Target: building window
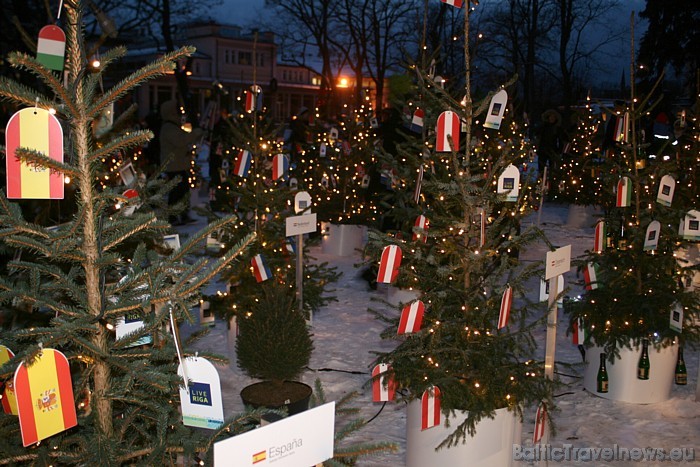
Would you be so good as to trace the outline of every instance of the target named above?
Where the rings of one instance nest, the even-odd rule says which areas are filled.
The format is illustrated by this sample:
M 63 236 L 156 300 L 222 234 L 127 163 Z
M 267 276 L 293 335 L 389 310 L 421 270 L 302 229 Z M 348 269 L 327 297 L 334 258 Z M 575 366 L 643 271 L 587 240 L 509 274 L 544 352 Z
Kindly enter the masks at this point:
M 265 55 L 263 54 L 257 54 L 256 56 L 257 66 L 264 67 L 265 65 Z
M 231 62 L 231 53 L 230 49 L 224 49 L 224 63 L 226 64 L 230 64 Z
M 252 63 L 252 54 L 251 52 L 239 51 L 238 54 L 238 64 L 243 65 L 251 65 Z

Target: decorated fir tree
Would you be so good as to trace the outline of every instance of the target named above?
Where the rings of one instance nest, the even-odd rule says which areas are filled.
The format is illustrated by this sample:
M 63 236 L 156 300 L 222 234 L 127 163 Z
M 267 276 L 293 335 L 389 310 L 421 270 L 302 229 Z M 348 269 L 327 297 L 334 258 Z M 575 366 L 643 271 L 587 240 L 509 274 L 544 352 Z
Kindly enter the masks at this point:
M 571 329 L 585 329 L 586 344 L 601 346 L 611 362 L 620 357 L 620 350 L 638 348 L 645 340 L 657 348 L 669 346 L 676 340 L 691 343 L 698 341 L 698 296 L 696 275 L 699 268 L 697 250 L 699 214 L 697 210 L 698 194 L 696 170 L 691 166 L 697 162 L 697 140 L 692 122 L 684 122 L 685 110 L 678 117 L 678 126 L 685 129 L 652 154 L 647 151 L 652 147 L 642 139 L 645 117 L 654 112 L 655 102 L 651 102 L 652 93 L 641 99 L 634 98 L 634 85 L 631 100 L 617 117 L 614 146 L 606 154 L 607 169 L 601 174 L 598 201 L 605 213 L 596 226 L 595 242 L 577 264 L 583 274 L 585 291 L 579 300 L 570 302 Z
M 422 123 L 422 137 L 399 146 L 398 159 L 407 170 L 401 170 L 403 191 L 409 193 L 394 202 L 397 229 L 402 234 L 371 232 L 367 255 L 376 262 L 381 256 L 377 281 L 417 289 L 418 300 L 404 305 L 399 316 L 375 312 L 389 324 L 382 337 L 398 341 L 395 350 L 377 353 L 377 362 L 388 366 L 388 373 L 395 383 L 397 398 L 404 401 L 437 400 L 443 416 L 449 416 L 450 433 L 439 447 L 453 446 L 466 441 L 478 431 L 478 423 L 504 407 L 520 413 L 525 405 L 547 399 L 551 385 L 543 376 L 543 362 L 534 360 L 535 348 L 531 333 L 544 314 L 544 306 L 532 299 L 529 291 L 541 272 L 541 264 L 522 264 L 517 253 L 544 236 L 538 229 L 521 227 L 521 219 L 530 212 L 531 198 L 529 189 L 530 155 L 528 142 L 507 107 L 503 90 L 495 90 L 478 103 L 472 101 L 468 54 L 467 50 L 465 89 L 444 89 L 421 70 L 417 71 L 419 97 L 413 108 L 421 111 L 412 122 Z M 443 423 L 430 420 L 427 427 Z
M 0 95 L 22 108 L 11 120 L 22 128 L 7 137 L 8 163 L 12 168 L 5 193 L 0 194 L 0 217 L 3 244 L 15 251 L 0 279 L 0 298 L 3 308 L 13 306 L 15 312 L 45 315 L 49 323 L 1 330 L 1 349 L 14 351 L 14 357 L 0 366 L 0 380 L 4 384 L 3 402 L 9 402 L 9 392 L 15 395 L 20 419 L 11 408 L 0 414 L 0 463 L 15 465 L 77 465 L 174 464 L 179 455 L 190 460 L 207 452 L 215 435 L 244 428 L 247 417 L 227 420 L 213 433 L 184 426 L 178 407 L 183 379 L 178 373 L 178 354 L 188 355 L 168 326 L 192 319 L 190 312 L 201 286 L 230 264 L 254 237 L 248 234 L 216 261 L 191 258 L 210 232 L 238 220 L 229 216 L 182 241 L 178 249 L 175 241 L 167 242 L 165 236 L 171 233 L 163 198 L 172 185 L 159 181 L 130 180 L 127 188 L 103 184 L 104 159 L 143 144 L 153 135 L 144 131 L 123 131 L 97 144 L 93 123 L 106 108 L 149 79 L 171 71 L 176 61 L 193 53 L 192 48 L 179 49 L 134 72 L 110 88 L 100 87 L 103 74 L 127 52 L 119 47 L 103 53 L 100 68 L 89 66 L 83 29 L 82 3 L 67 2 L 62 9 L 66 31 L 65 74 L 52 71 L 61 69 L 56 55 L 47 58 L 40 44 L 38 56 L 14 52 L 8 59 L 21 76 L 34 76 L 43 83 L 39 90 L 5 77 L 0 82 Z M 77 212 L 68 221 L 56 226 L 29 221 L 15 198 L 46 198 L 59 196 L 65 179 L 75 185 Z M 119 332 L 121 327 L 133 321 L 140 322 L 129 333 Z

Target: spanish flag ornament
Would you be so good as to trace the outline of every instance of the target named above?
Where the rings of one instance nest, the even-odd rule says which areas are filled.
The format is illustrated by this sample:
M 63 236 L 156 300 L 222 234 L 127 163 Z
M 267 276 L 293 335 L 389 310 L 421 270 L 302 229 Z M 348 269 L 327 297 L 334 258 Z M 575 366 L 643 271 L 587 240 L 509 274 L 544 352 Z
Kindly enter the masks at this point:
M 23 148 L 39 152 L 58 162 L 63 162 L 63 132 L 58 119 L 47 110 L 39 107 L 30 107 L 18 111 L 10 119 L 6 128 L 6 155 L 7 197 L 11 199 L 64 199 L 64 178 L 62 174 L 44 167 L 22 163 L 15 153 L 19 148 Z
M 14 415 L 18 415 L 17 409 L 16 394 L 15 396 L 14 385 L 12 381 L 7 381 L 4 388 L 0 385 L 1 395 L 0 402 L 5 413 Z M 0 367 L 12 358 L 14 357 L 14 353 L 8 348 L 0 344 Z
M 77 425 L 77 419 L 70 370 L 68 361 L 64 354 L 54 349 L 43 349 L 31 363 L 24 362 L 19 365 L 15 372 L 14 381 L 23 445 L 26 447 Z

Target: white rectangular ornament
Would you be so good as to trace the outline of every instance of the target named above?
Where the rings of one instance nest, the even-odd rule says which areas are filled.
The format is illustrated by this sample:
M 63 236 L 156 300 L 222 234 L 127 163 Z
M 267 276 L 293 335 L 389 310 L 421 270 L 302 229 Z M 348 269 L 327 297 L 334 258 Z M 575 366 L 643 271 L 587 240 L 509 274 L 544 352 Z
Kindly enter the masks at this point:
M 223 424 L 224 418 L 220 380 L 217 370 L 211 362 L 201 357 L 187 357 L 184 361 L 187 376 L 189 379 L 187 387 L 181 386 L 179 390 L 180 395 L 182 416 L 184 425 L 210 429 L 217 429 Z M 181 364 L 178 368 L 178 375 L 183 376 L 183 369 Z
M 316 465 L 333 457 L 335 412 L 335 401 L 320 406 L 216 443 L 214 445 L 214 467 L 234 466 L 239 467 L 255 466 L 294 467 Z
M 548 301 L 549 297 L 550 287 L 550 280 L 541 279 L 540 286 L 540 302 Z M 563 276 L 558 279 L 557 295 L 561 294 L 564 289 L 564 280 Z M 557 305 L 561 307 L 563 304 L 563 297 L 558 300 Z

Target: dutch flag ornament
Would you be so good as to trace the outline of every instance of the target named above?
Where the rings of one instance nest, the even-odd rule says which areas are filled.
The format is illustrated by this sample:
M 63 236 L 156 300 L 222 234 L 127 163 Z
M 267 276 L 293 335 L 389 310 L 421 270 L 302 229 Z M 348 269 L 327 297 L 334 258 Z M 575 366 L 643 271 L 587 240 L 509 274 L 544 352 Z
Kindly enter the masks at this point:
M 251 263 L 252 268 L 253 272 L 255 278 L 258 283 L 265 281 L 271 278 L 271 272 L 262 255 L 258 254 L 252 258 Z
M 512 305 L 512 287 L 509 285 L 507 285 L 502 297 L 500 308 L 498 324 L 498 329 L 504 328 L 508 323 L 510 313 Z
M 436 386 L 432 386 L 425 390 L 421 398 L 421 430 L 425 430 L 436 426 L 440 426 L 441 422 L 441 390 Z
M 377 279 L 377 283 L 390 283 L 394 281 L 398 275 L 398 271 L 402 260 L 402 249 L 396 245 L 391 245 L 384 248 L 381 257 Z
M 272 180 L 283 180 L 286 176 L 289 169 L 289 157 L 284 154 L 278 154 L 274 156 L 273 161 Z
M 460 126 L 459 116 L 453 111 L 443 111 L 438 118 L 436 130 L 436 141 L 435 150 L 438 152 L 450 152 L 459 150 Z M 451 146 L 448 137 L 451 137 L 452 141 L 452 145 Z
M 417 300 L 412 303 L 405 306 L 402 311 L 397 332 L 398 335 L 410 333 L 415 333 L 419 331 L 421 327 L 424 313 L 424 304 L 421 300 Z
M 250 169 L 251 163 L 251 153 L 246 150 L 241 150 L 238 154 L 235 161 L 234 169 L 234 173 L 238 176 L 243 178 L 247 177 Z
M 410 127 L 411 131 L 418 133 L 422 133 L 424 125 L 424 111 L 421 109 L 416 109 L 413 114 Z
M 373 395 L 373 402 L 385 402 L 394 400 L 395 396 L 395 384 L 391 370 L 391 366 L 385 363 L 381 363 L 376 365 L 372 371 L 373 383 L 372 381 Z

